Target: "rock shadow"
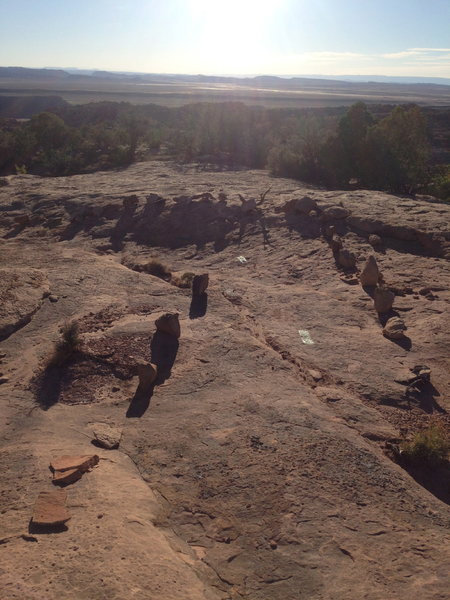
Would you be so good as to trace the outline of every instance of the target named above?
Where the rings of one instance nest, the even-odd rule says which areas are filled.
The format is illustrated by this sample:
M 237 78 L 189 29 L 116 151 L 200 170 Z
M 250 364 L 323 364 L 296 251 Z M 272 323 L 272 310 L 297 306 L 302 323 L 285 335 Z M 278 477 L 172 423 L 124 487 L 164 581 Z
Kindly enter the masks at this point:
M 430 381 L 424 381 L 422 382 L 418 382 L 414 388 L 409 392 L 408 397 L 409 401 L 419 406 L 419 408 L 428 414 L 433 414 L 437 412 L 441 414 L 447 414 L 447 412 L 438 402 L 435 398 L 440 397 L 440 393 Z
M 43 410 L 47 410 L 58 402 L 62 389 L 62 368 L 55 366 L 49 366 L 38 378 L 36 381 L 36 399 L 39 405 Z
M 18 224 L 12 229 L 3 236 L 4 239 L 10 239 L 15 237 L 21 233 L 26 227 L 26 224 Z
M 438 465 L 419 464 L 421 465 L 400 464 L 410 476 L 420 485 L 426 489 L 437 498 L 450 506 L 450 463 L 446 462 Z
M 203 317 L 207 311 L 208 299 L 208 295 L 205 291 L 201 294 L 192 296 L 189 312 L 189 318 L 194 319 Z
M 149 388 L 144 390 L 139 385 L 134 396 L 131 401 L 128 409 L 126 413 L 126 418 L 141 418 L 145 413 L 149 407 L 151 399 L 153 395 L 155 385 L 153 385 Z
M 83 228 L 83 223 L 80 221 L 71 221 L 67 226 L 62 232 L 59 237 L 59 241 L 69 241 L 73 239 Z
M 28 527 L 28 534 L 55 534 L 62 533 L 68 531 L 68 527 L 64 524 L 48 526 L 39 525 L 30 520 Z
M 150 345 L 151 357 L 150 362 L 157 366 L 158 373 L 155 385 L 164 383 L 171 375 L 171 371 L 177 355 L 179 347 L 178 339 L 171 335 L 157 330 L 153 337 Z

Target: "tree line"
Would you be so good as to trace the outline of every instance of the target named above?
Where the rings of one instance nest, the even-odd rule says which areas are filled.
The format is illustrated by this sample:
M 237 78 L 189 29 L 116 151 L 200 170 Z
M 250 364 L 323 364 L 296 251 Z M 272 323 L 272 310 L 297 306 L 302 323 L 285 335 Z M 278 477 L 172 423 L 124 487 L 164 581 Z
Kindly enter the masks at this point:
M 127 103 L 102 102 L 84 105 L 59 107 L 52 112 L 41 113 L 26 121 L 6 119 L 0 122 L 0 174 L 25 172 L 48 176 L 61 176 L 123 166 L 155 156 L 218 164 L 226 168 L 268 168 L 274 175 L 291 177 L 314 184 L 331 188 L 361 187 L 399 193 L 428 192 L 450 200 L 450 173 L 448 164 L 435 165 L 431 159 L 432 128 L 422 109 L 415 105 L 369 108 L 359 101 L 343 113 L 343 109 L 271 109 L 247 106 L 240 102 L 194 104 L 176 108 L 153 105 L 133 106 Z

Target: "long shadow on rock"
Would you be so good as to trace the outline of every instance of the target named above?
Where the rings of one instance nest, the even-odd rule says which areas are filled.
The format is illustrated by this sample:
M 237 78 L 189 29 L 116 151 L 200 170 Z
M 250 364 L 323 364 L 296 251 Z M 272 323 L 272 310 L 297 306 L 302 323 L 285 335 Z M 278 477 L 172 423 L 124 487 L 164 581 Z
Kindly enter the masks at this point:
M 152 339 L 150 348 L 151 352 L 151 362 L 157 366 L 158 374 L 155 384 L 160 384 L 167 380 L 171 375 L 171 370 L 177 356 L 179 345 L 178 339 L 164 332 L 156 331 Z
M 436 397 L 440 396 L 439 392 L 431 382 L 423 382 L 419 388 L 415 388 L 411 393 L 410 391 L 409 399 L 413 401 L 414 403 L 419 405 L 420 409 L 429 414 L 437 412 L 441 414 L 447 414 L 447 411 L 437 402 Z
M 30 521 L 28 527 L 28 534 L 54 534 L 66 532 L 69 528 L 64 524 L 49 526 L 38 525 L 31 520 Z
M 150 405 L 151 398 L 153 395 L 154 385 L 147 390 L 143 390 L 138 387 L 126 413 L 126 418 L 141 418 L 146 412 Z
M 59 240 L 62 241 L 70 241 L 83 229 L 83 225 L 82 221 L 71 221 L 60 235 Z
M 194 319 L 202 317 L 206 314 L 207 310 L 208 300 L 208 294 L 205 292 L 201 294 L 193 296 L 191 302 L 189 313 L 189 318 Z
M 437 498 L 446 504 L 450 504 L 450 464 L 448 462 L 437 466 L 423 465 L 413 465 L 403 464 L 402 466 L 417 483 L 426 489 Z
M 38 403 L 42 409 L 46 410 L 58 402 L 61 393 L 62 383 L 62 373 L 60 367 L 52 366 L 47 368 L 37 381 L 37 387 L 36 398 Z

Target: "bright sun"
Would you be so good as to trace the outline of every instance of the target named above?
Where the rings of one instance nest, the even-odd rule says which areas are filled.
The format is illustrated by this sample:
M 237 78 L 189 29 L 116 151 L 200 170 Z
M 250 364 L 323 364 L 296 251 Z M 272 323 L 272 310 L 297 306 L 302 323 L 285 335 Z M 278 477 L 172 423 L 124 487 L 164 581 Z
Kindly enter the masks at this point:
M 281 0 L 190 0 L 193 17 L 197 33 L 197 52 L 204 56 L 215 70 L 219 69 L 223 72 L 241 72 L 247 68 L 251 71 L 251 65 L 265 52 L 264 43 L 264 37 L 274 12 L 281 5 Z

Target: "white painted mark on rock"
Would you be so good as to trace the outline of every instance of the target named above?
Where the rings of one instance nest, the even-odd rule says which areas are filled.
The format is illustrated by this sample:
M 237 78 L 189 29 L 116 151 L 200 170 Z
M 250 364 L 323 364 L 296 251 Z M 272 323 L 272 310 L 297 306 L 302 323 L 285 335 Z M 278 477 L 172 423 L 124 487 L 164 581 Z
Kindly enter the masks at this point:
M 307 345 L 313 345 L 314 343 L 314 341 L 312 339 L 308 330 L 298 330 L 298 331 L 303 343 Z

